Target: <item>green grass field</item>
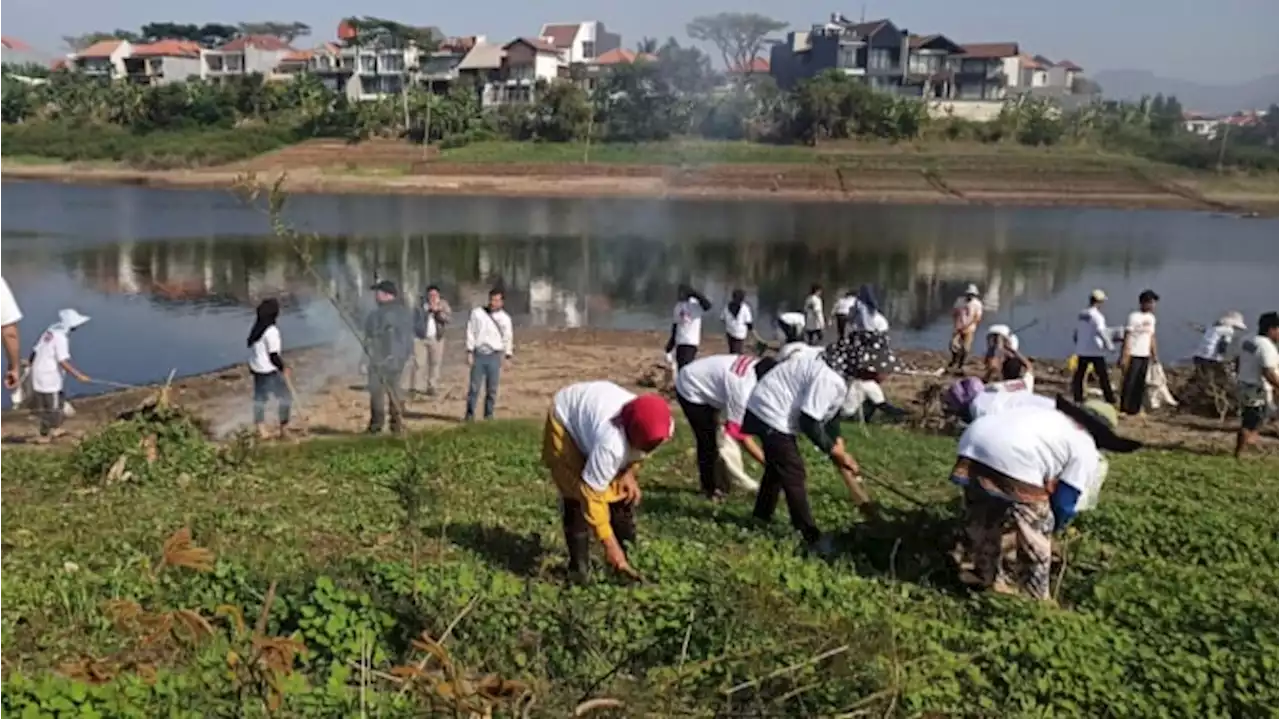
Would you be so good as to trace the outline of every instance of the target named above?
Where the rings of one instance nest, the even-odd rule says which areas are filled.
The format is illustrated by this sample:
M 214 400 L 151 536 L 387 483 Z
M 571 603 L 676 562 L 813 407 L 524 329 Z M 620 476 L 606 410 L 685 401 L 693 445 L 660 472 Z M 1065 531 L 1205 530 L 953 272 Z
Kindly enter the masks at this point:
M 955 440 L 891 429 L 845 431 L 867 473 L 925 501 L 922 510 L 880 489 L 891 522 L 874 536 L 859 524 L 836 474 L 811 451 L 811 491 L 819 524 L 842 534 L 840 556 L 831 563 L 801 556 L 783 509 L 769 528 L 752 523 L 750 496 L 714 506 L 698 498 L 687 427 L 645 467 L 635 564 L 649 582 L 625 587 L 601 569 L 591 586 L 566 588 L 556 495 L 538 464 L 539 426 L 502 422 L 416 437 L 414 463 L 397 440 L 340 439 L 250 451 L 237 444 L 220 451 L 162 431 L 155 465 L 138 464 L 138 432 L 127 428 L 69 454 L 12 450 L 4 483 L 4 711 L 15 716 L 259 717 L 278 701 L 281 717 L 465 716 L 492 704 L 497 715 L 566 716 L 584 699 L 604 697 L 626 702 L 616 716 L 1066 716 L 1273 717 L 1277 704 L 1277 464 L 1153 451 L 1115 458 L 1100 507 L 1079 520 L 1055 608 L 1009 598 L 970 594 L 957 585 L 942 552 L 958 508 L 957 493 L 946 480 Z M 123 450 L 137 478 L 104 485 L 99 474 Z M 184 526 L 213 559 L 172 544 L 162 563 L 162 543 Z M 396 677 L 414 676 L 426 648 L 438 653 L 403 692 Z M 278 583 L 271 610 L 254 629 L 272 581 Z M 291 658 L 284 636 L 302 643 L 306 653 Z M 444 648 L 410 642 L 424 631 Z

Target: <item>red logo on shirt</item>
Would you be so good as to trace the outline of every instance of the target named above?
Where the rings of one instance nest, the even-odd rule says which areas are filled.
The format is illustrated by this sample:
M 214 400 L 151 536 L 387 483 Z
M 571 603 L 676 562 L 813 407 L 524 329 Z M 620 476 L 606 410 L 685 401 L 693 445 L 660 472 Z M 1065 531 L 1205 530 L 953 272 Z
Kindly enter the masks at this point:
M 731 366 L 731 373 L 737 376 L 745 376 L 755 363 L 756 359 L 745 355 L 737 358 Z

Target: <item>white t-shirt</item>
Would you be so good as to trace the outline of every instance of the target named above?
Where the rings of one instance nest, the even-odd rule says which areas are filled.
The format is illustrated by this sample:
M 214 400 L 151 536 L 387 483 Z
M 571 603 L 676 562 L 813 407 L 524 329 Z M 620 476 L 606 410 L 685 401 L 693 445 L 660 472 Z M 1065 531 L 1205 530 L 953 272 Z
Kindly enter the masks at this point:
M 858 302 L 856 296 L 845 295 L 838 298 L 833 305 L 833 316 L 848 316 Z
M 1018 481 L 1043 488 L 1047 479 L 1055 478 L 1083 492 L 1096 480 L 1100 456 L 1092 437 L 1064 414 L 1053 409 L 1021 407 L 985 416 L 973 422 L 961 436 L 957 451 L 959 455 L 984 464 Z
M 676 326 L 675 344 L 680 345 L 687 345 L 696 346 L 700 345 L 702 320 L 704 312 L 701 305 L 695 297 L 676 304 L 673 310 L 673 321 Z
M 1105 317 L 1097 307 L 1091 306 L 1079 312 L 1075 333 L 1075 354 L 1080 357 L 1099 357 L 1113 348 L 1108 329 L 1105 322 Z
M 19 322 L 22 318 L 22 313 L 6 281 L 0 277 L 0 326 L 7 326 Z
M 282 352 L 281 335 L 276 325 L 271 325 L 264 331 L 262 335 L 250 348 L 249 369 L 256 374 L 271 374 L 278 371 L 270 359 L 270 354 Z
M 641 458 L 643 454 L 631 448 L 621 427 L 613 421 L 624 406 L 637 396 L 610 381 L 593 381 L 569 385 L 558 391 L 553 397 L 553 411 L 556 418 L 564 427 L 586 459 L 582 480 L 596 491 L 604 491 L 617 475 L 630 464 Z
M 677 393 L 689 403 L 711 406 L 722 412 L 721 420 L 741 426 L 745 414 L 747 401 L 757 383 L 755 367 L 759 359 L 746 355 L 716 355 L 698 359 L 678 371 L 675 385 Z
M 1156 318 L 1154 314 L 1149 312 L 1136 311 L 1129 314 L 1125 329 L 1128 334 L 1129 356 L 1134 357 L 1150 357 L 1152 344 L 1156 329 Z
M 815 357 L 823 352 L 824 348 L 811 345 L 802 341 L 797 341 L 784 344 L 778 351 L 778 362 L 785 362 L 794 358 L 798 358 Z
M 1275 391 L 1265 379 L 1262 371 L 1265 367 L 1276 371 L 1280 366 L 1280 355 L 1275 344 L 1267 336 L 1259 335 L 1248 339 L 1242 343 L 1238 371 L 1238 379 L 1240 383 L 1266 387 L 1269 394 Z
M 63 371 L 59 363 L 70 360 L 68 332 L 59 325 L 54 325 L 46 330 L 33 348 L 34 357 L 31 363 L 30 374 L 33 391 L 46 394 L 62 392 L 63 387 Z
M 731 313 L 730 308 L 726 305 L 722 313 L 722 319 L 725 325 L 727 335 L 736 339 L 745 340 L 748 335 L 748 325 L 754 322 L 753 314 L 749 305 L 743 301 L 736 316 Z
M 821 422 L 828 422 L 842 409 L 848 390 L 846 381 L 818 356 L 802 356 L 779 364 L 758 382 L 747 403 L 747 408 L 769 427 L 779 432 L 794 435 L 800 434 L 799 419 L 802 413 Z
M 1216 325 L 1208 328 L 1203 335 L 1200 345 L 1194 356 L 1203 359 L 1213 361 L 1223 361 L 1227 350 L 1234 338 L 1235 334 L 1234 328 L 1223 325 Z
M 954 325 L 955 329 L 973 326 L 980 322 L 983 314 L 983 302 L 977 298 L 968 298 L 962 296 L 956 300 L 953 307 L 954 313 Z
M 805 331 L 814 331 L 823 329 L 825 325 L 825 318 L 823 306 L 823 302 L 821 296 L 815 293 L 808 296 L 804 303 L 805 327 Z
M 426 315 L 425 337 L 428 339 L 435 339 L 439 333 L 437 323 L 435 319 L 435 315 L 425 304 L 423 310 Z
M 841 411 L 843 417 L 860 418 L 866 402 L 870 401 L 871 405 L 878 406 L 885 403 L 886 398 L 882 388 L 877 382 L 869 380 L 850 380 L 848 384 L 848 390 Z
M 1024 408 L 1028 407 L 1041 409 L 1056 410 L 1056 404 L 1054 400 L 1048 397 L 1037 395 L 1028 390 L 1012 391 L 988 388 L 972 400 L 969 407 L 971 420 L 1017 408 Z

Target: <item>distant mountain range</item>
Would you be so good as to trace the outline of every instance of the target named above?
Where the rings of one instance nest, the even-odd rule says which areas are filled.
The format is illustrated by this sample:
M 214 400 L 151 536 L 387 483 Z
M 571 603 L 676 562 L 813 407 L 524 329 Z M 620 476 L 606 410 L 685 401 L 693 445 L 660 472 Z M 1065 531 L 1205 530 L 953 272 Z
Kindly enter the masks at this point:
M 1208 85 L 1180 79 L 1163 77 L 1149 71 L 1133 70 L 1101 71 L 1090 77 L 1101 86 L 1104 97 L 1117 100 L 1137 100 L 1146 95 L 1164 94 L 1176 96 L 1185 111 L 1220 114 L 1241 110 L 1263 109 L 1276 102 L 1279 94 L 1280 76 L 1274 73 L 1243 83 L 1231 85 Z

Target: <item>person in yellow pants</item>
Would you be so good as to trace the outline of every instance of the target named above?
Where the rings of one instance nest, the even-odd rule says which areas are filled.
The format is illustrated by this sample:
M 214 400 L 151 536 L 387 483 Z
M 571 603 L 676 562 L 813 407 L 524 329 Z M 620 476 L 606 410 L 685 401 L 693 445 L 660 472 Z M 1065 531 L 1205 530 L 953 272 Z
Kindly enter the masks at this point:
M 599 381 L 572 384 L 557 391 L 544 426 L 542 462 L 549 469 L 561 499 L 563 528 L 568 549 L 570 577 L 580 582 L 590 574 L 590 531 L 603 543 L 608 563 L 619 572 L 635 580 L 641 578 L 628 561 L 624 547 L 636 539 L 634 509 L 641 497 L 636 471 L 647 456 L 672 436 L 675 427 L 667 401 L 658 394 L 636 395 L 611 382 Z

